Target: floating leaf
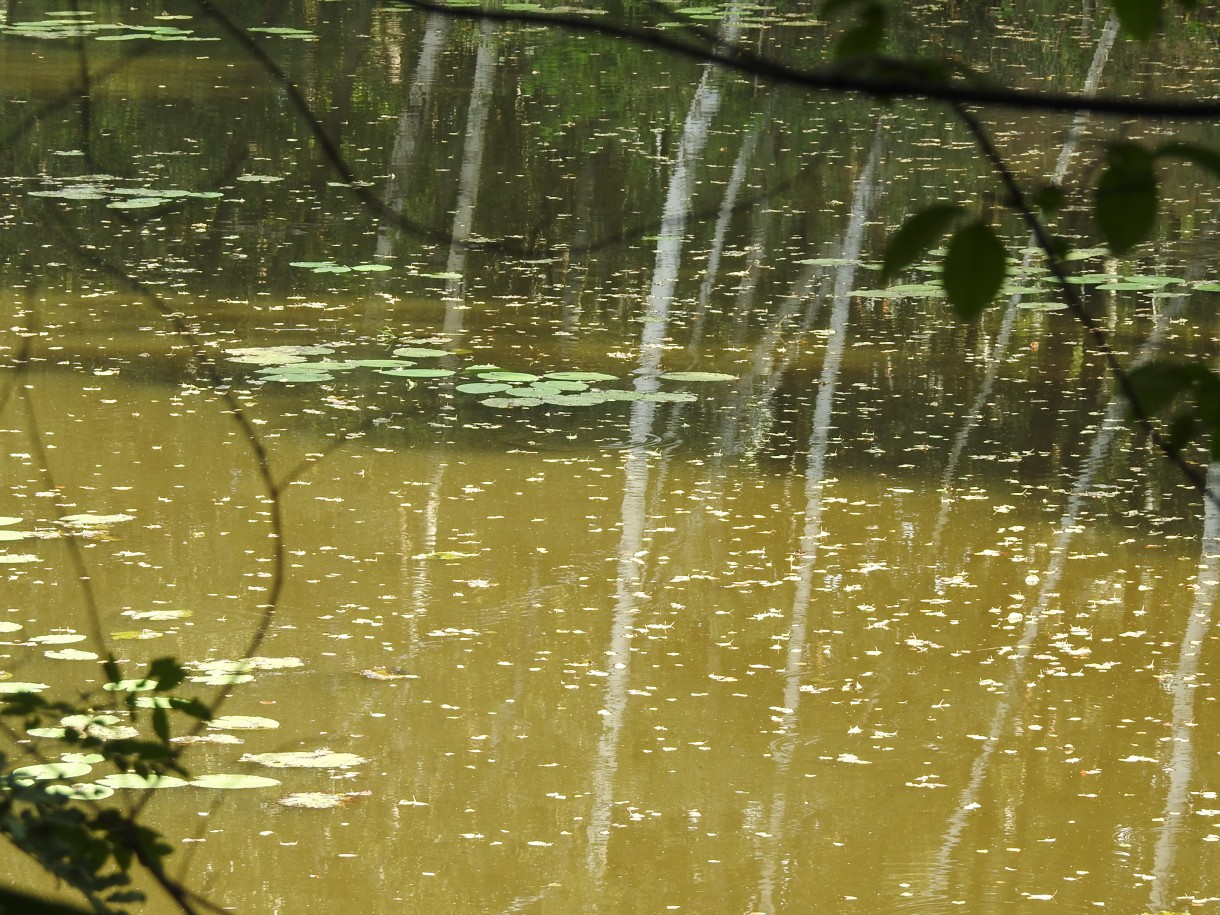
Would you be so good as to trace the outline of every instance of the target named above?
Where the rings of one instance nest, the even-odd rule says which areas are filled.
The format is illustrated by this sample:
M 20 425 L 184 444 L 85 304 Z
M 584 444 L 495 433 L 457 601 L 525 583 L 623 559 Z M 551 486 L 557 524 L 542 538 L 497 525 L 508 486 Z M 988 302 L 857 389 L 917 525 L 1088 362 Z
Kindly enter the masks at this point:
M 318 792 L 307 792 L 294 794 L 278 799 L 277 803 L 284 807 L 312 809 L 329 809 L 341 806 L 345 803 L 346 797 L 342 795 L 331 794 Z
M 134 515 L 118 513 L 112 514 L 81 513 L 65 516 L 59 519 L 60 523 L 73 526 L 84 527 L 107 526 L 126 521 L 134 520 Z
M 0 530 L 0 541 L 15 541 L 32 538 L 38 536 L 33 532 L 5 530 Z
M 618 380 L 616 376 L 604 373 L 594 372 L 568 371 L 546 373 L 543 377 L 548 380 L 583 382 L 597 382 Z
M 353 360 L 352 364 L 357 366 L 376 369 L 381 368 L 405 368 L 415 364 L 411 361 L 402 359 L 369 359 L 365 360 Z
M 0 621 L 0 633 L 5 633 L 18 631 L 24 628 L 22 624 L 14 622 L 4 621 Z
M 19 523 L 23 520 L 21 517 L 11 516 L 0 516 L 0 527 L 9 526 Z
M 75 784 L 52 784 L 45 787 L 46 793 L 60 796 L 70 800 L 98 801 L 106 799 L 115 793 L 113 788 L 99 783 L 77 783 Z
M 191 780 L 189 784 L 198 787 L 216 789 L 246 789 L 277 786 L 281 783 L 277 780 L 269 777 L 240 774 L 215 774 L 202 776 Z
M 36 727 L 27 729 L 26 733 L 30 736 L 39 738 L 56 739 L 63 739 L 66 735 L 66 728 L 60 727 Z
M 217 730 L 268 730 L 278 728 L 279 722 L 271 718 L 255 716 L 229 715 L 223 715 L 215 718 L 208 722 L 208 727 Z
M 368 763 L 367 759 L 351 753 L 336 753 L 323 748 L 311 751 L 278 752 L 242 755 L 240 762 L 253 762 L 264 766 L 278 768 L 313 768 L 344 769 Z
M 124 630 L 111 632 L 109 637 L 115 640 L 147 640 L 166 636 L 165 631 L 149 629 L 142 629 L 140 630 Z
M 133 772 L 109 774 L 98 780 L 99 784 L 115 789 L 137 789 L 146 790 L 182 787 L 189 783 L 185 780 L 176 776 L 151 774 L 146 776 Z
M 190 682 L 213 686 L 228 686 L 251 682 L 255 678 L 250 674 L 218 674 L 220 673 L 202 677 L 190 677 Z
M 420 347 L 405 346 L 396 348 L 392 351 L 393 355 L 411 359 L 420 358 L 443 357 L 451 354 L 446 350 L 427 347 Z
M 229 733 L 216 732 L 193 735 L 184 735 L 171 738 L 170 742 L 176 745 L 210 744 L 227 745 L 239 745 L 245 742 L 241 739 Z
M 452 370 L 446 369 L 406 368 L 399 369 L 382 369 L 376 370 L 378 374 L 394 377 L 415 378 L 434 378 L 447 377 L 456 373 Z
M 86 639 L 85 635 L 77 633 L 55 633 L 51 634 L 34 636 L 29 639 L 30 642 L 41 644 L 68 644 L 80 642 Z
M 543 401 L 539 399 L 524 397 L 519 398 L 505 397 L 491 397 L 479 401 L 482 405 L 494 408 L 523 408 L 534 407 L 542 405 Z
M 257 174 L 245 174 L 237 176 L 235 180 L 243 182 L 258 183 L 274 183 L 284 180 L 281 176 L 276 176 Z
M 283 383 L 313 383 L 333 381 L 335 376 L 322 372 L 291 372 L 286 371 L 273 374 L 262 375 L 261 379 L 265 381 Z
M 58 762 L 20 767 L 11 771 L 10 777 L 19 784 L 31 784 L 36 781 L 66 778 L 75 778 L 90 772 L 93 768 L 90 764 L 78 762 Z
M 33 554 L 0 553 L 0 564 L 21 564 L 34 562 L 38 561 L 39 557 Z
M 392 269 L 389 265 L 370 263 L 358 264 L 352 266 L 352 270 L 366 272 L 384 272 Z
M 125 611 L 124 614 L 134 620 L 166 621 L 184 619 L 191 617 L 193 611 L 177 609 L 155 609 L 146 611 Z
M 103 684 L 103 689 L 110 691 L 124 691 L 128 692 L 147 691 L 158 689 L 160 685 L 154 680 L 137 678 L 135 679 L 125 679 Z
M 61 649 L 43 652 L 45 656 L 50 659 L 61 660 L 97 660 L 99 656 L 94 652 L 75 649 Z
M 498 382 L 534 382 L 540 380 L 539 376 L 533 374 L 521 372 L 503 371 L 498 371 L 480 372 L 479 377 L 485 381 Z
M 157 197 L 136 197 L 128 199 L 115 201 L 106 204 L 107 208 L 128 210 L 131 209 L 142 209 L 156 207 L 167 202 L 167 198 Z
M 305 667 L 305 661 L 298 657 L 274 657 L 252 656 L 247 658 L 214 660 L 199 662 L 193 662 L 189 666 L 205 672 L 214 673 L 246 673 L 257 670 L 276 670 L 298 668 Z
M 49 688 L 48 684 L 32 682 L 18 681 L 0 681 L 0 694 L 10 694 L 28 692 L 41 692 Z
M 473 394 L 489 394 L 507 391 L 511 389 L 511 385 L 505 383 L 483 382 L 473 382 L 456 385 L 455 390 L 462 393 Z

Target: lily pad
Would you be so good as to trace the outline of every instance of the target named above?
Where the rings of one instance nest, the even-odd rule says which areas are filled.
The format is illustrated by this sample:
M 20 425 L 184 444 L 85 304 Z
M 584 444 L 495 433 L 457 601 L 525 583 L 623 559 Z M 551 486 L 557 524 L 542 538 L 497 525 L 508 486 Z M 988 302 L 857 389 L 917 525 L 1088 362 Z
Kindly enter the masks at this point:
M 723 373 L 690 371 L 664 372 L 660 377 L 665 380 L 687 382 L 715 382 L 736 380 L 736 376 Z
M 92 766 L 86 763 L 76 762 L 59 762 L 25 766 L 12 770 L 9 776 L 19 784 L 31 784 L 36 781 L 58 779 L 76 778 L 92 771 Z
M 455 385 L 455 390 L 462 393 L 471 394 L 489 394 L 505 392 L 511 390 L 512 386 L 506 383 L 486 382 L 471 382 Z
M 537 394 L 584 392 L 589 386 L 583 382 L 557 379 L 544 379 L 530 384 L 526 390 L 532 395 Z
M 403 359 L 367 359 L 365 360 L 353 360 L 352 364 L 361 367 L 377 369 L 382 369 L 403 368 L 415 365 L 412 361 Z
M 80 513 L 59 518 L 60 523 L 78 527 L 87 527 L 106 526 L 135 519 L 134 515 L 120 513 L 110 514 Z
M 28 539 L 37 536 L 34 532 L 6 530 L 0 529 L 0 541 L 14 541 Z
M 10 694 L 26 692 L 42 692 L 49 688 L 49 684 L 23 681 L 2 681 L 0 684 L 0 694 Z
M 6 621 L 0 621 L 0 633 L 6 633 L 20 631 L 23 627 L 23 625 L 19 623 Z
M 540 380 L 540 376 L 534 374 L 521 372 L 503 371 L 496 371 L 482 372 L 478 376 L 485 381 L 493 382 L 528 383 Z
M 96 652 L 74 649 L 60 649 L 43 652 L 46 658 L 57 660 L 96 660 L 100 657 Z
M 224 715 L 215 718 L 208 722 L 208 727 L 217 730 L 267 730 L 279 728 L 280 723 L 274 719 L 259 716 Z
M 305 792 L 293 794 L 279 799 L 276 802 L 282 806 L 293 808 L 318 809 L 329 809 L 341 806 L 345 803 L 346 796 L 319 792 Z
M 246 789 L 277 786 L 281 783 L 277 780 L 269 777 L 241 774 L 214 774 L 199 777 L 192 780 L 189 784 L 198 787 L 216 789 Z
M 123 680 L 111 682 L 103 684 L 103 689 L 114 692 L 117 691 L 134 692 L 155 690 L 160 686 L 157 681 L 149 679 L 123 679 Z
M 305 661 L 298 657 L 274 657 L 252 656 L 248 658 L 211 660 L 200 662 L 193 662 L 188 666 L 210 673 L 245 673 L 256 670 L 278 670 L 305 667 Z
M 159 197 L 137 197 L 113 201 L 107 204 L 107 208 L 127 210 L 134 209 L 154 208 L 167 202 L 167 198 Z
M 535 407 L 542 405 L 543 401 L 537 398 L 523 397 L 490 397 L 479 401 L 482 405 L 494 408 L 508 408 L 506 409 Z
M 23 520 L 21 517 L 9 516 L 0 516 L 0 527 L 8 526 L 19 523 Z
M 415 347 L 406 346 L 396 348 L 392 351 L 393 355 L 410 359 L 421 358 L 443 357 L 451 354 L 446 350 L 427 347 Z
M 114 789 L 141 789 L 145 790 L 181 787 L 189 784 L 185 779 L 170 775 L 159 775 L 151 774 L 146 776 L 133 772 L 110 774 L 98 780 L 98 784 Z
M 568 371 L 549 372 L 543 377 L 548 380 L 589 382 L 601 382 L 618 380 L 616 376 L 604 373 L 594 372 Z
M 351 753 L 336 753 L 323 748 L 312 751 L 276 752 L 256 754 L 245 754 L 240 758 L 240 762 L 253 762 L 264 766 L 276 768 L 312 768 L 345 769 L 368 763 L 367 759 Z
M 192 616 L 192 611 L 179 609 L 155 609 L 146 611 L 125 611 L 124 614 L 134 620 L 167 621 L 185 619 Z
M 253 675 L 244 673 L 235 673 L 231 674 L 219 673 L 206 676 L 189 678 L 190 682 L 211 686 L 226 686 L 242 684 L 253 681 L 254 679 Z
M 228 361 L 243 364 L 249 364 L 267 366 L 278 366 L 303 363 L 307 360 L 304 356 L 276 351 L 271 351 L 264 353 L 245 353 L 230 357 Z
M 38 561 L 39 557 L 35 554 L 0 553 L 0 564 L 24 564 Z
M 61 796 L 70 800 L 98 801 L 106 799 L 115 793 L 113 788 L 99 783 L 76 783 L 74 784 L 52 784 L 45 787 L 46 793 Z
M 284 383 L 313 383 L 333 381 L 334 376 L 324 372 L 291 372 L 286 371 L 273 374 L 267 374 L 260 377 L 265 381 Z
M 68 644 L 80 642 L 86 640 L 86 636 L 78 633 L 54 633 L 50 634 L 34 636 L 29 639 L 30 642 L 41 644 Z
M 446 369 L 403 368 L 401 369 L 382 369 L 376 370 L 378 374 L 394 377 L 419 378 L 434 378 L 447 377 L 456 373 L 452 370 Z

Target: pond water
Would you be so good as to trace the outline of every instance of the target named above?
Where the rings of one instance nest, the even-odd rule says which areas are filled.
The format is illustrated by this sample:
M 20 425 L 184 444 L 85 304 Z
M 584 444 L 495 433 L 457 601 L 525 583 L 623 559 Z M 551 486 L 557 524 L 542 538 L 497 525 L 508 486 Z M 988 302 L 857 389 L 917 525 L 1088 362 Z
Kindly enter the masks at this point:
M 261 659 L 232 689 L 222 714 L 259 717 L 185 753 L 191 775 L 270 775 L 281 784 L 233 792 L 196 786 L 157 791 L 144 816 L 175 843 L 170 872 L 219 905 L 243 912 L 654 912 L 977 912 L 1211 910 L 1220 900 L 1220 767 L 1211 615 L 1220 578 L 1220 519 L 1129 425 L 1101 362 L 1056 298 L 1014 215 L 996 215 L 1016 260 L 1003 300 L 973 326 L 953 321 L 930 262 L 882 289 L 877 265 L 885 238 L 915 206 L 938 198 L 999 203 L 980 156 L 943 109 L 806 93 L 609 38 L 521 24 L 477 24 L 381 4 L 294 2 L 233 13 L 298 96 L 197 5 L 173 0 L 161 6 L 8 4 L 1 37 L 3 409 L 1 683 L 32 682 L 112 710 L 98 656 L 112 651 L 129 671 L 171 654 L 201 675 L 186 691 L 211 700 L 244 654 Z M 1205 20 L 1162 40 L 1149 64 L 1094 5 L 914 7 L 897 35 L 902 49 L 958 54 L 1014 85 L 1139 94 L 1211 85 L 1216 27 Z M 1087 305 L 1131 363 L 1159 351 L 1206 357 L 1216 352 L 1215 192 L 1186 170 L 1168 172 L 1158 240 L 1121 262 L 1105 257 L 1083 206 L 1057 217 L 1079 246 Z M 995 113 L 987 121 L 1022 179 L 1083 186 L 1102 139 L 1161 135 L 1175 125 Z M 691 7 L 702 23 L 777 59 L 806 64 L 826 54 L 827 30 L 801 9 Z M 322 750 L 312 767 L 267 767 L 242 755 Z M 305 791 L 340 797 L 330 809 L 287 808 L 278 801 Z M 602 18 L 646 25 L 656 11 L 625 3 Z M 43 891 L 47 882 L 15 860 L 10 872 Z M 327 160 L 322 133 L 342 152 L 349 175 Z

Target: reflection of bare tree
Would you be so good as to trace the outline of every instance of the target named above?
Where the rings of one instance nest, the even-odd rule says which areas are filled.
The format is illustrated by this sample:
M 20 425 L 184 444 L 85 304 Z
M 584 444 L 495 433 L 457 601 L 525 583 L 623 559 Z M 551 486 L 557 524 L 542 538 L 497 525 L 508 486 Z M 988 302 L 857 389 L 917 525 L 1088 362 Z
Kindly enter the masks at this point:
M 651 457 L 649 446 L 657 404 L 643 400 L 632 403 L 625 467 L 615 597 L 607 659 L 608 673 L 604 703 L 602 732 L 599 739 L 593 776 L 593 795 L 588 837 L 588 865 L 594 899 L 602 897 L 620 738 L 626 715 L 630 672 L 630 634 L 642 579 L 640 552 L 644 541 L 646 521 L 645 500 L 649 482 Z M 640 394 L 656 391 L 669 315 L 677 281 L 696 167 L 702 158 L 707 143 L 709 127 L 720 105 L 720 71 L 707 65 L 692 99 L 670 176 L 656 248 L 655 265 L 643 319 L 635 387 Z M 735 27 L 728 27 L 726 40 L 736 33 Z
M 1182 828 L 1182 818 L 1187 809 L 1189 790 L 1194 768 L 1192 729 L 1194 725 L 1194 700 L 1202 647 L 1209 634 L 1220 571 L 1220 511 L 1211 500 L 1204 500 L 1205 516 L 1194 602 L 1182 640 L 1178 662 L 1169 685 L 1173 698 L 1170 744 L 1166 766 L 1169 776 L 1169 784 L 1151 872 L 1153 879 L 1149 905 L 1156 910 L 1168 909 L 1175 901 L 1169 893 L 1178 835 Z M 1208 486 L 1213 492 L 1220 486 L 1220 463 L 1214 461 L 1209 467 Z
M 719 266 L 724 250 L 729 223 L 740 198 L 748 167 L 754 155 L 765 119 L 759 115 L 745 135 L 724 192 L 714 231 L 703 281 L 700 288 L 698 303 L 688 349 L 693 354 L 698 351 L 702 336 L 712 290 L 718 276 Z
M 451 18 L 429 13 L 421 45 L 420 54 L 404 107 L 399 117 L 397 130 L 389 162 L 389 174 L 383 194 L 387 206 L 397 211 L 402 211 L 410 190 L 411 174 L 423 132 L 424 117 L 429 105 L 441 56 L 451 29 Z M 379 228 L 376 250 L 377 257 L 391 254 L 393 225 L 383 219 Z
M 961 794 L 957 809 L 948 822 L 945 834 L 931 870 L 926 896 L 939 898 L 948 887 L 954 854 L 974 810 L 979 809 L 981 792 L 990 770 L 991 761 L 1002 738 L 1020 727 L 1027 662 L 1053 599 L 1058 596 L 1072 541 L 1079 530 L 1080 516 L 1094 480 L 1118 433 L 1124 429 L 1125 401 L 1116 393 L 1111 399 L 1103 417 L 1091 430 L 1092 444 L 1080 467 L 1049 550 L 1051 558 L 1041 577 L 1036 602 L 1027 610 L 1021 636 L 1009 657 L 1012 664 L 980 753 L 971 768 L 968 782 Z M 1146 361 L 1157 353 L 1173 318 L 1185 303 L 1186 296 L 1180 297 L 1158 314 L 1156 323 L 1142 347 L 1135 364 Z
M 1006 360 L 1011 335 L 1019 309 L 1021 295 L 1013 295 L 1010 299 L 994 344 L 982 384 L 955 437 L 941 480 L 941 508 L 931 541 L 933 556 L 937 554 L 953 501 L 949 495 L 961 457 L 971 435 L 981 420 L 984 409 L 990 401 L 999 370 Z M 1090 96 L 1096 92 L 1101 75 L 1118 32 L 1118 20 L 1112 16 L 1102 31 L 1083 89 L 1083 95 Z M 1063 184 L 1089 116 L 1082 112 L 1075 117 L 1066 141 L 1061 150 L 1051 177 L 1052 183 Z M 1023 258 L 1023 266 L 1029 266 L 1037 255 L 1031 238 L 1030 249 Z
M 463 296 L 466 261 L 480 185 L 480 178 L 497 61 L 495 42 L 496 23 L 486 20 L 482 25 L 468 111 L 457 197 L 446 272 L 458 278 L 448 280 L 448 298 L 444 323 L 444 333 L 455 334 L 462 330 L 464 304 L 461 300 Z
M 887 121 L 883 116 L 874 131 L 865 163 L 854 186 L 850 215 L 840 252 L 843 263 L 836 271 L 829 336 L 823 361 L 810 438 L 805 483 L 804 525 L 799 546 L 800 559 L 788 637 L 782 719 L 777 730 L 782 737 L 796 730 L 801 683 L 806 670 L 807 627 L 814 572 L 822 532 L 821 523 L 826 484 L 825 464 L 830 441 L 836 388 L 848 331 L 850 301 L 865 225 L 872 213 L 877 191 L 877 170 Z M 757 909 L 766 912 L 777 911 L 777 882 L 785 835 L 787 800 L 785 785 L 795 747 L 782 740 L 775 745 L 775 793 L 771 804 L 768 853 L 764 855 L 757 893 Z

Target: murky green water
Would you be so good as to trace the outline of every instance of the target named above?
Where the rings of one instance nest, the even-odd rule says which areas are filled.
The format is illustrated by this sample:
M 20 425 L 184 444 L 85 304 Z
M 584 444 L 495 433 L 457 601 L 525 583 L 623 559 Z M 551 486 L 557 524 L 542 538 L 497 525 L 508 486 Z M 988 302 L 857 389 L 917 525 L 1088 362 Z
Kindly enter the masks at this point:
M 1053 300 L 1032 253 L 1015 272 L 1013 295 L 975 327 L 960 326 L 913 272 L 909 294 L 880 293 L 876 262 L 885 234 L 918 203 L 990 190 L 965 134 L 938 110 L 799 94 L 615 42 L 530 27 L 476 25 L 357 3 L 284 5 L 282 21 L 241 21 L 308 32 L 255 36 L 313 106 L 362 188 L 402 215 L 373 215 L 322 158 L 316 138 L 278 86 L 232 41 L 154 40 L 130 26 L 165 27 L 162 38 L 222 38 L 190 3 L 149 11 L 102 4 L 85 21 L 129 28 L 74 28 L 91 72 L 89 109 L 63 94 L 79 77 L 78 39 L 45 25 L 0 33 L 0 98 L 6 135 L 1 224 L 5 319 L 0 514 L 22 519 L 9 529 L 62 534 L 61 517 L 82 512 L 131 516 L 76 532 L 105 643 L 99 645 L 65 536 L 5 542 L 2 671 L 68 695 L 89 688 L 107 708 L 98 661 L 49 656 L 38 636 L 82 634 L 77 650 L 112 651 L 134 666 L 167 653 L 192 662 L 241 657 L 260 630 L 259 657 L 303 659 L 238 685 L 224 711 L 280 723 L 189 749 L 191 772 L 273 775 L 281 786 L 230 792 L 191 787 L 160 791 L 147 816 L 176 841 L 175 874 L 219 904 L 245 912 L 654 912 L 1138 911 L 1216 906 L 1220 776 L 1210 620 L 1219 577 L 1220 522 L 1126 425 L 1100 362 Z M 1088 7 L 963 18 L 915 9 L 904 42 L 969 51 L 997 76 L 1021 84 L 1136 92 L 1205 78 L 1211 25 L 1167 41 L 1155 68 Z M 1131 361 L 1157 350 L 1213 354 L 1215 283 L 1214 194 L 1171 172 L 1162 239 L 1127 263 L 1091 256 L 1088 303 Z M 1095 142 L 1140 125 L 996 113 L 999 142 L 1028 179 L 1085 180 Z M 784 60 L 815 60 L 824 39 L 800 12 L 749 11 L 740 36 Z M 227 394 L 237 400 L 282 487 L 283 586 L 276 607 L 275 510 Z M 240 755 L 325 748 L 367 760 L 348 769 L 265 769 Z M 285 809 L 276 800 L 307 790 L 346 795 L 335 810 Z M 1059 227 L 1091 245 L 1086 213 L 1068 210 Z M 10 3 L 9 24 L 66 17 Z M 302 362 L 328 364 L 323 380 L 293 380 Z M 1001 217 L 1015 251 L 1025 245 L 1015 218 Z

